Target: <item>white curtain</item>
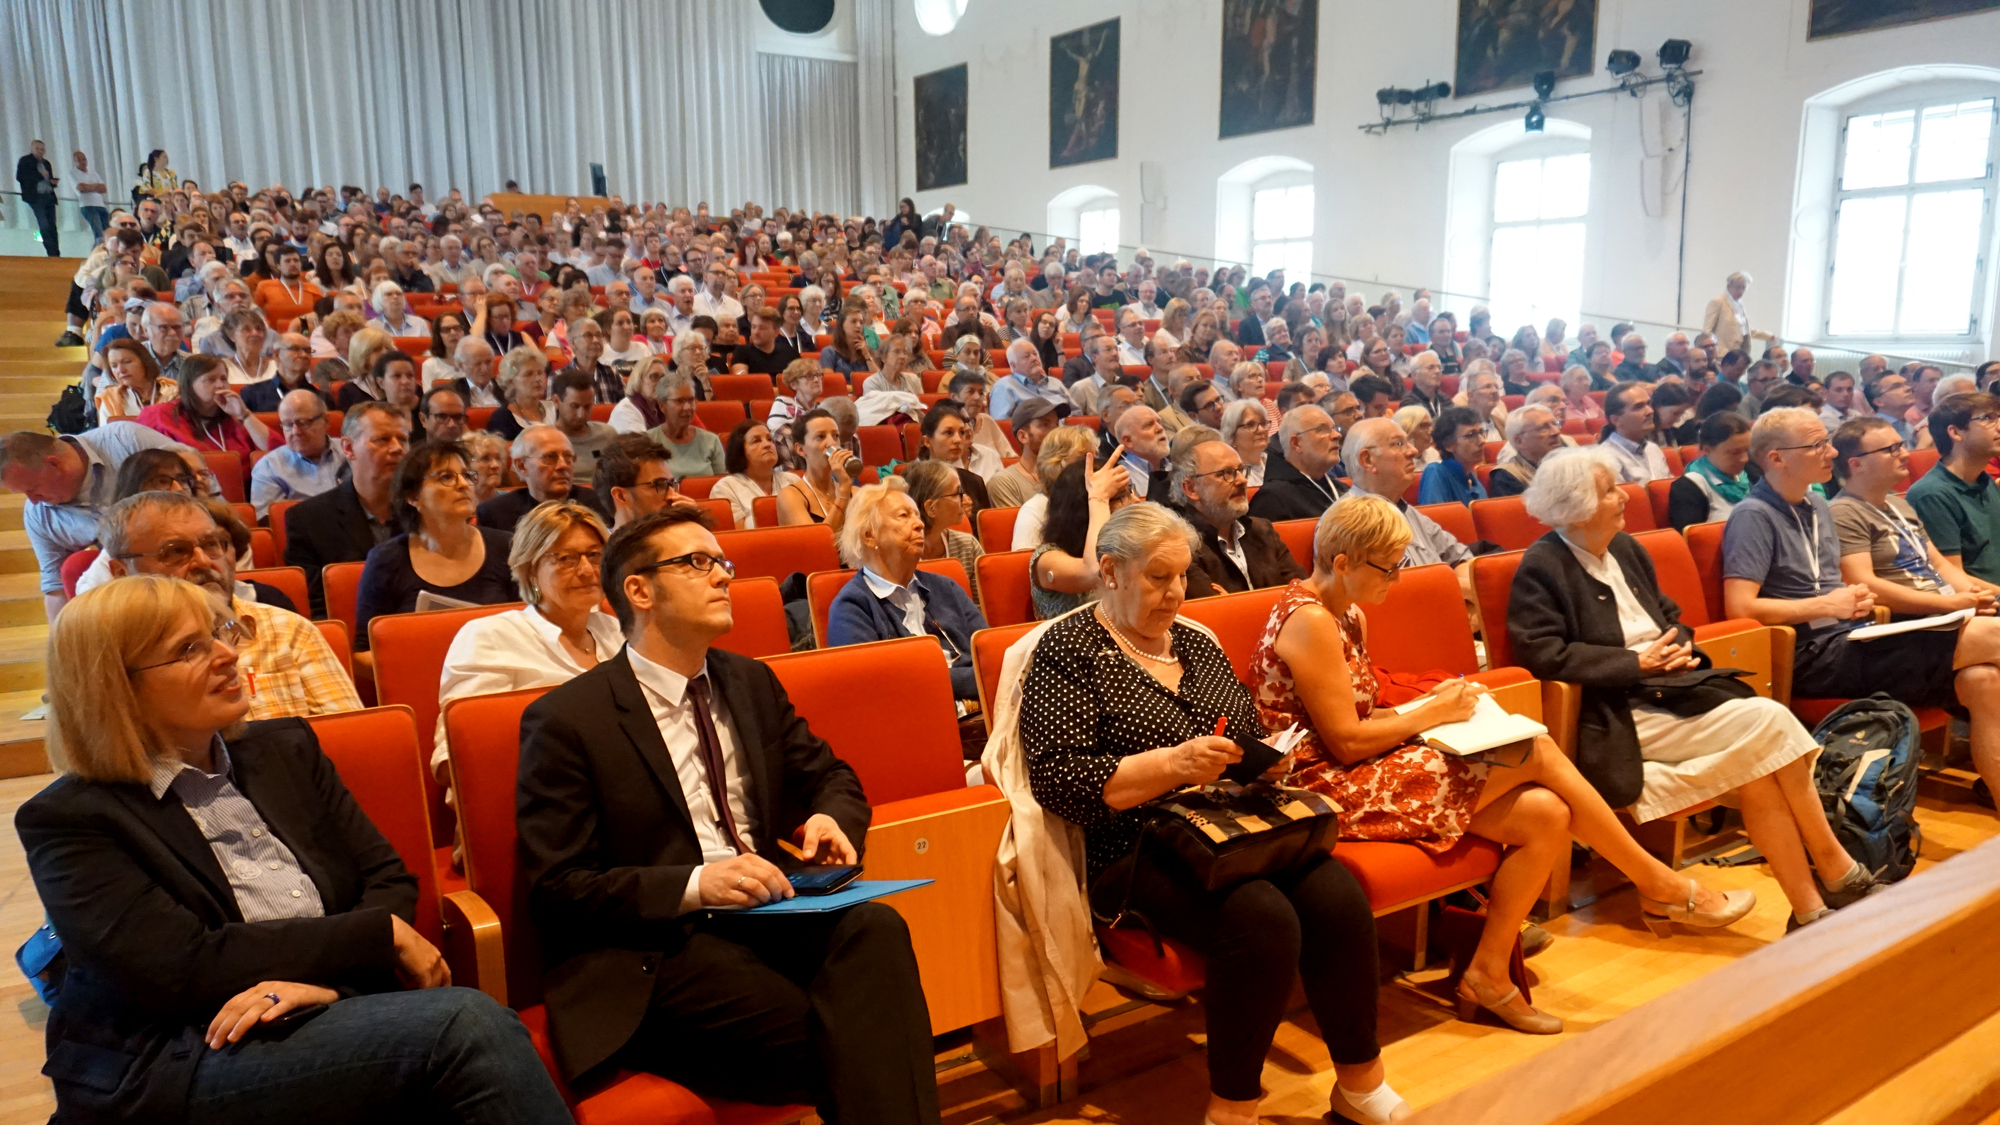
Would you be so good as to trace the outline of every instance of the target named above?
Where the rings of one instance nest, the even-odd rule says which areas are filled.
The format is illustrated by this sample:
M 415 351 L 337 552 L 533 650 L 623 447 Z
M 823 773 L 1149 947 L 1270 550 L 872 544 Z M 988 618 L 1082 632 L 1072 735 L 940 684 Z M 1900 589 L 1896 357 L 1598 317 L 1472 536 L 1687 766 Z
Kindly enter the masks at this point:
M 435 198 L 453 186 L 478 199 L 514 178 L 529 192 L 584 193 L 590 188 L 589 163 L 603 163 L 611 190 L 629 199 L 708 203 L 718 211 L 771 194 L 750 3 L 723 0 L 0 0 L 0 92 L 6 95 L 4 138 L 15 156 L 37 135 L 47 140 L 60 168 L 77 146 L 108 170 L 113 197 L 126 198 L 137 166 L 151 148 L 165 148 L 175 171 L 208 187 L 239 179 L 254 185 L 425 185 Z
M 859 206 L 863 213 L 885 218 L 895 213 L 898 141 L 895 101 L 893 18 L 889 0 L 854 0 L 853 12 L 858 59 L 857 68 L 859 107 Z
M 759 53 L 758 60 L 763 86 L 763 117 L 772 181 L 770 206 L 833 212 L 844 216 L 857 214 L 860 198 L 859 183 L 856 63 L 824 59 Z

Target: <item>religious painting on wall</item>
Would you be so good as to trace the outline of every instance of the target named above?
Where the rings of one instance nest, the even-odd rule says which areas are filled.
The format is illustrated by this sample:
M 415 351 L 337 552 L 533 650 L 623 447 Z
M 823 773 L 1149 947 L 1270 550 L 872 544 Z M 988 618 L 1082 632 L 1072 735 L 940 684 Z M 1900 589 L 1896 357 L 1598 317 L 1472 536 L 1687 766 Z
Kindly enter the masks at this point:
M 1807 38 L 1814 39 L 1968 14 L 2000 7 L 2000 0 L 1813 0 Z
M 1051 168 L 1116 158 L 1118 151 L 1118 117 L 1120 21 L 1115 18 L 1075 31 L 1050 38 L 1050 119 L 1049 152 Z
M 1220 136 L 1224 138 L 1312 124 L 1314 118 L 1319 0 L 1222 0 Z
M 965 184 L 968 180 L 967 145 L 968 67 L 960 65 L 916 76 L 914 80 L 914 107 L 916 186 L 919 191 Z
M 1558 79 L 1590 75 L 1594 69 L 1597 0 L 1459 0 L 1459 13 L 1454 96 L 1463 97 L 1497 89 L 1531 86 L 1535 73 L 1552 70 Z

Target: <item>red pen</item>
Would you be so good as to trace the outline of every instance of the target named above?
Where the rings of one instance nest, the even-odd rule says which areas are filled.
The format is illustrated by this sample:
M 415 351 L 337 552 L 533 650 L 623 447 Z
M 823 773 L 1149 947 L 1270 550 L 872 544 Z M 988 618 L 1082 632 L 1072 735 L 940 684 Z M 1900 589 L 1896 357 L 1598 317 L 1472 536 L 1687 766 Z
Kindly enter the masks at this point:
M 1214 737 L 1222 737 L 1225 735 L 1228 719 L 1227 715 L 1218 716 L 1215 726 Z

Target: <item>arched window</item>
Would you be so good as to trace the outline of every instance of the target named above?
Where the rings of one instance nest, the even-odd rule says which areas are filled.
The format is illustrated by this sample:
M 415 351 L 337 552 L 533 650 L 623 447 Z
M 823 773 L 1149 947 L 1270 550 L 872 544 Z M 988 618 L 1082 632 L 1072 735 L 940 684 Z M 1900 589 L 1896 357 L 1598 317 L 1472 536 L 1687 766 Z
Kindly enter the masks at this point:
M 1515 327 L 1560 318 L 1573 325 L 1579 322 L 1585 280 L 1587 231 L 1591 189 L 1590 130 L 1577 122 L 1549 117 L 1542 133 L 1527 133 L 1519 121 L 1493 126 L 1459 142 L 1452 150 L 1446 242 L 1445 289 L 1454 294 L 1486 294 L 1495 329 L 1509 335 Z
M 1216 256 L 1220 261 L 1248 263 L 1252 275 L 1263 276 L 1274 270 L 1284 270 L 1288 280 L 1303 280 L 1311 276 L 1316 203 L 1312 166 L 1295 158 L 1260 157 L 1237 166 L 1218 179 Z
M 1862 106 L 1846 115 L 1836 187 L 1832 268 L 1825 317 L 1827 337 L 1896 338 L 1969 337 L 1977 328 L 1976 296 L 1983 291 L 1981 248 L 1991 241 L 1991 203 L 1995 187 L 1996 96 L 1974 90 L 1920 89 Z
M 1086 184 L 1067 189 L 1052 199 L 1047 208 L 1049 233 L 1067 240 L 1085 255 L 1117 252 L 1120 238 L 1120 210 L 1118 194 L 1103 186 Z

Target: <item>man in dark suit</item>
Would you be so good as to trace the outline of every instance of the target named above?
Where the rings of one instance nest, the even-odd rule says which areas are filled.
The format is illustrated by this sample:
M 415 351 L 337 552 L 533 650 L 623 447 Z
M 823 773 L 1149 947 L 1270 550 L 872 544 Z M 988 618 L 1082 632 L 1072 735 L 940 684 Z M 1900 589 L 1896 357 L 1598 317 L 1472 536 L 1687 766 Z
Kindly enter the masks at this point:
M 1249 515 L 1247 476 L 1238 453 L 1208 427 L 1190 427 L 1177 437 L 1170 462 L 1174 507 L 1197 530 L 1202 544 L 1188 572 L 1187 596 L 1192 598 L 1283 585 L 1307 575 L 1268 520 Z
M 285 564 L 304 569 L 315 619 L 327 616 L 321 568 L 332 563 L 364 560 L 373 547 L 394 536 L 396 523 L 391 502 L 392 484 L 410 444 L 410 422 L 407 411 L 384 402 L 367 402 L 346 411 L 339 446 L 350 467 L 350 476 L 330 491 L 308 499 L 286 512 Z
M 858 863 L 871 812 L 854 772 L 796 715 L 775 676 L 760 662 L 709 647 L 733 626 L 724 556 L 699 509 L 679 504 L 633 520 L 606 543 L 602 582 L 630 642 L 622 653 L 542 697 L 523 716 L 517 824 L 523 874 L 548 967 L 544 994 L 554 1058 L 566 1079 L 608 1064 L 648 1070 L 712 1094 L 759 1102 L 812 1101 L 827 1121 L 891 1125 L 939 1120 L 927 1008 L 905 925 L 893 909 L 875 902 L 826 913 L 768 916 L 729 914 L 792 894 L 786 871 L 802 866 L 778 845 L 795 839 L 807 863 Z
M 543 424 L 529 427 L 517 437 L 510 451 L 514 470 L 526 483 L 526 487 L 501 493 L 479 505 L 476 513 L 479 526 L 511 532 L 522 517 L 541 503 L 551 500 L 570 499 L 601 511 L 595 492 L 588 487 L 574 484 L 576 454 L 567 436 L 557 426 Z
M 1340 437 L 1329 414 L 1315 404 L 1296 406 L 1283 415 L 1276 436 L 1280 456 L 1267 456 L 1263 483 L 1249 505 L 1248 512 L 1265 520 L 1317 519 L 1343 494 L 1332 472 L 1340 457 Z

